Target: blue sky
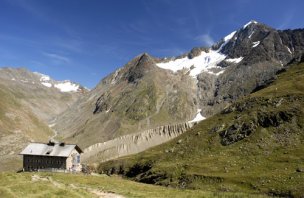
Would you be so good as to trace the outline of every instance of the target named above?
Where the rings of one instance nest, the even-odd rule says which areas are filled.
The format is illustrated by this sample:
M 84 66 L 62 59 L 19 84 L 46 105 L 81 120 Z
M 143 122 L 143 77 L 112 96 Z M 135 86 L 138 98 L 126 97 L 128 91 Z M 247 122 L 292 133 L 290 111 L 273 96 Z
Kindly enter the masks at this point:
M 188 51 L 197 46 L 209 46 L 231 32 L 239 28 L 252 19 L 278 29 L 285 29 L 304 28 L 304 1 L 300 0 L 205 0 L 64 0 L 0 0 L 0 66 L 21 67 L 47 74 L 57 80 L 69 79 L 82 84 L 87 87 L 92 88 L 104 77 L 115 70 L 140 53 L 145 52 L 157 57 L 176 56 Z

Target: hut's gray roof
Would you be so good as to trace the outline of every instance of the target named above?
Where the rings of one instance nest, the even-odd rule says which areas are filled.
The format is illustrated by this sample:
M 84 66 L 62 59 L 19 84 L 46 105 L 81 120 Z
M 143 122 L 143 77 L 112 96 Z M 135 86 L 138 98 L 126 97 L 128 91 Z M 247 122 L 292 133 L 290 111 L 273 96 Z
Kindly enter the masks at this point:
M 24 155 L 30 155 L 49 156 L 68 157 L 75 148 L 79 153 L 82 153 L 82 151 L 77 145 L 73 144 L 61 144 L 57 143 L 53 144 L 35 143 L 31 143 L 19 154 Z

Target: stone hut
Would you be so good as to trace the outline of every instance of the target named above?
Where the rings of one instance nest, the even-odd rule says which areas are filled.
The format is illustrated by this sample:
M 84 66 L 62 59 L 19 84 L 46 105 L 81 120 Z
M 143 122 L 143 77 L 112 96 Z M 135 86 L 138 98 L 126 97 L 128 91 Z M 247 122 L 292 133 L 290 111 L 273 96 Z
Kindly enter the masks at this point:
M 19 154 L 23 156 L 23 171 L 41 171 L 45 170 L 54 171 L 67 171 L 80 172 L 82 168 L 81 163 L 81 154 L 83 151 L 75 144 L 56 143 L 51 141 L 47 144 L 43 143 L 31 143 Z

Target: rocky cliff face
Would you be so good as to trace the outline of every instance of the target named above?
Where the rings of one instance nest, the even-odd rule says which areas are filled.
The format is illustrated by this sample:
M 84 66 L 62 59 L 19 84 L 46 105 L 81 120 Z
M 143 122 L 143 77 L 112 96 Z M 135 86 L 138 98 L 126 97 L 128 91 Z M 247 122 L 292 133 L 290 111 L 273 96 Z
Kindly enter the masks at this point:
M 303 59 L 304 46 L 303 39 L 304 30 L 293 30 L 279 31 L 255 21 L 251 21 L 240 29 L 228 35 L 216 44 L 210 48 L 194 48 L 190 52 L 177 57 L 167 58 L 155 58 L 145 53 L 138 56 L 104 79 L 89 93 L 83 97 L 67 111 L 57 118 L 55 127 L 66 140 L 76 142 L 83 147 L 87 147 L 96 143 L 107 141 L 121 136 L 138 132 L 164 125 L 185 122 L 194 118 L 198 109 L 203 117 L 212 116 L 237 99 L 247 95 L 255 90 L 268 84 L 276 78 L 276 73 L 285 67 L 288 63 L 298 61 Z

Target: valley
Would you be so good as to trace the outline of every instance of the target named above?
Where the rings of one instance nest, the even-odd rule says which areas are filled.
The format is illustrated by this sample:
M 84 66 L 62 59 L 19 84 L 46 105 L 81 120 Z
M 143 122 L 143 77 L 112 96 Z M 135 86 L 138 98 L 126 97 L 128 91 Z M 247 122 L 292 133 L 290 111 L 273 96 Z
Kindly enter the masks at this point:
M 0 149 L 0 171 L 11 170 L 17 170 L 22 167 L 21 156 L 17 156 L 25 146 L 30 142 L 36 141 L 41 142 L 47 142 L 50 138 L 54 137 L 54 132 L 49 126 L 56 115 L 69 108 L 70 105 L 75 102 L 80 95 L 86 92 L 85 88 L 81 88 L 78 84 L 74 86 L 68 82 L 58 82 L 45 75 L 39 73 L 35 73 L 23 68 L 18 69 L 10 68 L 1 68 L 0 71 Z M 65 89 L 56 89 L 56 85 L 62 88 L 62 84 Z M 77 90 L 79 86 L 80 90 L 78 92 Z
M 304 96 L 304 29 L 278 30 L 260 22 L 252 20 L 208 47 L 195 47 L 190 51 L 175 57 L 158 58 L 146 53 L 139 54 L 112 73 L 101 79 L 95 87 L 90 90 L 79 84 L 68 80 L 58 81 L 47 75 L 21 68 L 0 67 L 0 197 L 44 196 L 109 197 L 263 197 L 271 196 L 284 197 L 302 197 L 304 193 L 304 160 L 303 156 Z M 92 175 L 51 173 L 14 173 L 22 167 L 20 152 L 29 142 L 46 142 L 50 139 L 71 144 L 77 144 L 84 152 L 81 156 L 81 162 L 95 171 Z

